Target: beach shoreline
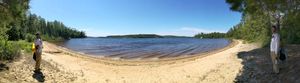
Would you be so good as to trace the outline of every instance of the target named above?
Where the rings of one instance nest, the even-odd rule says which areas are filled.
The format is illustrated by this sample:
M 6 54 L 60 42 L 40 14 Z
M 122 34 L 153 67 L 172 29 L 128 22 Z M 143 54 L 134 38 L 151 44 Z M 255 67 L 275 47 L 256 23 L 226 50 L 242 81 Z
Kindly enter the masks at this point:
M 83 83 L 87 82 L 98 83 L 142 83 L 151 83 L 156 82 L 160 83 L 164 82 L 177 82 L 181 83 L 184 82 L 195 83 L 200 82 L 209 83 L 230 82 L 234 82 L 235 78 L 241 70 L 243 65 L 241 64 L 241 60 L 237 58 L 236 54 L 239 52 L 251 50 L 257 48 L 255 45 L 249 44 L 243 44 L 241 40 L 234 40 L 231 44 L 226 47 L 221 49 L 196 56 L 192 56 L 188 57 L 156 60 L 116 60 L 104 58 L 96 58 L 84 55 L 56 45 L 51 43 L 45 42 L 44 47 L 42 58 L 42 71 L 45 76 L 45 82 L 78 82 Z M 26 63 L 30 64 L 14 65 L 13 71 L 9 70 L 8 73 L 13 73 L 12 76 L 18 77 L 19 74 L 24 75 L 32 75 L 34 65 L 34 61 L 29 57 L 30 61 Z M 36 82 L 36 80 L 32 78 L 23 76 L 27 78 L 18 78 L 16 79 L 26 80 L 26 82 Z M 22 63 L 26 62 L 28 58 L 24 58 L 18 63 Z M 24 65 L 28 68 L 24 69 L 17 69 L 20 67 L 24 66 Z M 54 80 L 58 78 L 62 79 L 60 80 Z M 63 80 L 64 79 L 73 79 L 71 80 Z M 9 78 L 9 74 L 7 78 Z

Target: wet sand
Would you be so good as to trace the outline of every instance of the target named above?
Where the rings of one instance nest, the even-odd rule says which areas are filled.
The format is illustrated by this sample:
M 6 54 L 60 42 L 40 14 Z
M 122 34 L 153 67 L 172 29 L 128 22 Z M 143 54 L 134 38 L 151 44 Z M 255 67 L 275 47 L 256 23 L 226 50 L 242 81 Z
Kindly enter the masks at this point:
M 243 67 L 242 60 L 237 57 L 238 52 L 249 51 L 258 48 L 258 46 L 251 44 L 243 44 L 242 41 L 235 40 L 232 44 L 222 49 L 205 53 L 199 54 L 199 56 L 193 56 L 187 57 L 185 56 L 173 58 L 160 59 L 136 60 L 117 60 L 109 58 L 98 57 L 96 58 L 91 56 L 78 53 L 55 45 L 50 43 L 44 42 L 44 51 L 42 56 L 43 60 L 42 65 L 42 70 L 43 76 L 39 77 L 34 76 L 35 73 L 33 73 L 34 62 L 29 55 L 24 55 L 21 59 L 7 65 L 9 69 L 0 72 L 4 76 L 0 76 L 0 82 L 35 82 L 39 81 L 50 82 L 59 82 L 63 83 L 68 82 L 83 83 L 87 82 L 92 83 L 196 83 L 200 82 L 209 83 L 228 83 L 235 82 L 236 78 Z

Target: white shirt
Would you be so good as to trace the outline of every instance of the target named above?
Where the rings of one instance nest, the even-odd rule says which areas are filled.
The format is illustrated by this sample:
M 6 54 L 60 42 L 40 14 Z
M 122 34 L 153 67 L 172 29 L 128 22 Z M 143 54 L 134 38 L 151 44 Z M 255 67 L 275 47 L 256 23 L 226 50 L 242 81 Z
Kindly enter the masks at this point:
M 37 50 L 36 51 L 40 53 L 42 52 L 43 44 L 41 39 L 36 39 L 35 41 L 35 45 L 38 45 L 39 46 Z
M 270 46 L 270 50 L 271 52 L 275 52 L 275 54 L 278 54 L 279 48 L 280 38 L 278 33 L 274 33 L 273 32 Z

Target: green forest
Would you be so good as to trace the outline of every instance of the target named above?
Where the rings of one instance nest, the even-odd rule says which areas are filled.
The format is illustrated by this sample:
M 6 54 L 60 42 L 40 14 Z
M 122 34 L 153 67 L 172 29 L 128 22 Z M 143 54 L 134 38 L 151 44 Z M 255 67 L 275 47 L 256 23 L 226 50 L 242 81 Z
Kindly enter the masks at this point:
M 18 56 L 20 55 L 20 51 L 23 50 L 27 51 L 30 50 L 30 46 L 32 41 L 36 38 L 34 34 L 38 32 L 42 35 L 42 39 L 45 40 L 63 40 L 71 38 L 79 38 L 86 37 L 85 32 L 76 30 L 76 29 L 68 27 L 61 22 L 57 21 L 48 21 L 38 15 L 32 14 L 28 11 L 30 7 L 29 5 L 30 1 L 31 0 L 0 0 L 0 53 L 0 60 L 12 60 Z
M 197 38 L 225 38 L 226 33 L 214 32 L 210 33 L 200 33 L 195 35 L 194 37 Z
M 230 10 L 242 13 L 242 19 L 240 23 L 235 26 L 234 26 L 227 32 L 226 37 L 230 38 L 241 39 L 245 40 L 249 42 L 262 42 L 263 46 L 268 46 L 269 43 L 271 38 L 271 26 L 277 26 L 281 39 L 281 45 L 288 44 L 300 44 L 300 5 L 300 0 L 226 0 L 226 1 L 230 6 Z
M 107 38 L 162 38 L 164 37 L 159 35 L 153 34 L 134 34 L 130 35 L 115 35 L 107 36 Z

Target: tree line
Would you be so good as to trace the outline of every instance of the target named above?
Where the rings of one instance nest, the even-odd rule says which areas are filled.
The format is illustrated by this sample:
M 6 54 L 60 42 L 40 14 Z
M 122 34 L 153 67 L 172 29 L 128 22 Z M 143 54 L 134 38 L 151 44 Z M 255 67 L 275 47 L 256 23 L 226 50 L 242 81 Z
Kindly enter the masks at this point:
M 43 18 L 34 14 L 29 14 L 24 22 L 24 25 L 26 25 L 21 27 L 23 28 L 15 29 L 10 29 L 14 31 L 10 31 L 12 32 L 21 32 L 19 33 L 12 33 L 8 35 L 13 35 L 15 36 L 10 36 L 9 39 L 10 40 L 24 39 L 28 39 L 32 38 L 33 34 L 37 33 L 35 32 L 39 32 L 41 33 L 43 38 L 46 39 L 58 39 L 56 38 L 62 39 L 77 38 L 81 38 L 86 37 L 85 32 L 76 30 L 76 29 L 68 27 L 61 22 L 54 20 L 56 21 L 47 21 Z
M 193 37 L 198 38 L 225 38 L 226 33 L 215 32 L 209 33 L 202 33 L 204 32 L 197 34 Z
M 3 60 L 11 60 L 20 55 L 20 50 L 22 49 L 26 49 L 27 47 L 27 51 L 30 47 L 30 43 L 35 38 L 34 34 L 38 32 L 40 32 L 44 40 L 63 39 L 75 38 L 86 37 L 85 32 L 76 30 L 76 29 L 68 27 L 61 22 L 57 21 L 47 21 L 43 18 L 34 14 L 32 14 L 28 12 L 30 0 L 0 0 L 0 53 L 0 61 Z
M 300 44 L 300 1 L 298 0 L 226 0 L 226 1 L 230 6 L 230 10 L 242 13 L 242 17 L 241 22 L 229 29 L 229 31 L 225 34 L 225 38 L 243 39 L 249 42 L 261 42 L 263 46 L 268 46 L 270 41 L 272 32 L 271 31 L 271 26 L 276 26 L 279 31 L 279 32 L 281 39 L 281 45 L 288 44 Z M 211 33 L 201 33 L 194 36 L 197 37 L 204 37 L 205 36 L 209 38 L 214 38 L 213 34 Z
M 159 35 L 153 34 L 133 34 L 129 35 L 115 35 L 107 36 L 107 38 L 162 38 L 164 37 Z
M 234 26 L 227 32 L 226 37 L 232 38 L 241 39 L 251 42 L 262 42 L 263 46 L 267 46 L 269 44 L 271 36 L 271 26 L 277 26 L 279 33 L 281 37 L 281 43 L 284 44 L 299 44 L 300 42 L 300 5 L 300 1 L 298 0 L 226 0 L 226 2 L 230 5 L 230 9 L 234 11 L 241 12 L 242 14 L 242 19 L 240 23 L 235 26 Z

